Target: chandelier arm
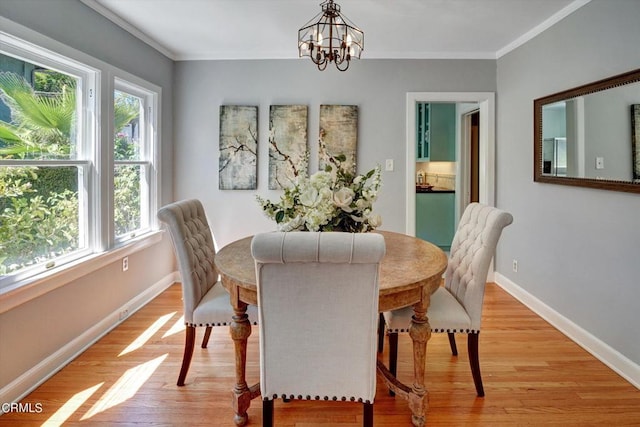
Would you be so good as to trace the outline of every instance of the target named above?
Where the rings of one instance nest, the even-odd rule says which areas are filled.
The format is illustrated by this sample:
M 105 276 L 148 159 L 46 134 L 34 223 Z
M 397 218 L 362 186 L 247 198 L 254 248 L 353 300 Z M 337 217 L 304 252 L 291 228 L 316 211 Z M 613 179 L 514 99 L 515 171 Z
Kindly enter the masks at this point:
M 350 62 L 350 60 L 345 60 L 344 58 L 338 62 L 337 60 L 335 63 L 336 68 L 340 71 L 345 71 L 349 68 Z M 343 67 L 345 68 L 341 68 L 341 67 L 343 64 L 347 64 Z
M 317 66 L 320 71 L 324 71 L 327 67 L 328 63 L 329 62 L 325 60 L 320 63 L 316 63 Z

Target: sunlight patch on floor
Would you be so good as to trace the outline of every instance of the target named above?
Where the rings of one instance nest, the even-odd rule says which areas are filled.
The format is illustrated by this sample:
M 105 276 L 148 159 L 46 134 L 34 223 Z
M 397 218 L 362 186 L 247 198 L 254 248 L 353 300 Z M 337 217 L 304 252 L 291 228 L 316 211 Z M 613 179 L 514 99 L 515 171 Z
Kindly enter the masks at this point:
M 102 382 L 92 387 L 79 392 L 74 395 L 42 424 L 43 427 L 50 427 L 63 425 L 71 415 L 75 413 L 78 409 L 83 404 L 105 383 Z
M 119 357 L 134 351 L 140 348 L 165 324 L 177 313 L 173 312 L 159 318 L 148 328 L 121 352 L 118 356 Z
M 169 354 L 164 355 L 139 365 L 126 371 L 118 380 L 92 407 L 80 420 L 86 420 L 108 409 L 124 402 L 134 396 L 140 388 L 151 376 Z
M 162 338 L 166 338 L 172 335 L 183 332 L 185 329 L 184 319 L 184 315 L 182 315 L 174 324 L 162 337 Z

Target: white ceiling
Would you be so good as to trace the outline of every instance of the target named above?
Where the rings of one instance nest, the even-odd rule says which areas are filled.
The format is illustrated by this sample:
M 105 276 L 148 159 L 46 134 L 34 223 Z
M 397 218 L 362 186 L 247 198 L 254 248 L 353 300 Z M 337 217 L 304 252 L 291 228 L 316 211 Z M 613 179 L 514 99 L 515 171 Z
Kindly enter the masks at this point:
M 343 14 L 365 32 L 365 48 L 361 58 L 498 58 L 579 8 L 591 0 L 337 0 Z M 86 4 L 174 60 L 235 59 L 268 59 L 297 58 L 297 30 L 319 12 L 321 0 L 81 0 Z

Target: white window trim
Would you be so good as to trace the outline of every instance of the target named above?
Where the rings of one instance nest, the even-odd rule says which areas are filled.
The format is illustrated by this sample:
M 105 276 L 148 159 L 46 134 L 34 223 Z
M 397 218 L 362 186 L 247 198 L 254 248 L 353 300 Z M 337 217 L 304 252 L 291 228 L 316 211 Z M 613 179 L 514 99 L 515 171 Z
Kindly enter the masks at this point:
M 94 110 L 86 111 L 84 115 L 86 121 L 82 126 L 87 126 L 96 138 L 112 140 L 113 121 L 105 118 L 113 118 L 113 107 L 104 103 L 103 94 L 112 94 L 107 98 L 112 100 L 115 76 L 154 92 L 154 107 L 153 116 L 154 130 L 153 176 L 151 181 L 150 212 L 157 212 L 161 190 L 161 135 L 158 121 L 161 116 L 161 88 L 82 52 L 0 16 L 0 27 L 12 34 L 0 30 L 0 46 L 5 52 L 23 59 L 21 49 L 36 52 L 50 52 L 53 57 L 57 58 L 57 66 L 51 68 L 67 72 L 69 66 L 75 70 L 69 74 L 77 75 L 77 67 L 83 67 L 91 71 L 85 82 L 84 96 L 95 97 Z M 163 241 L 156 215 L 150 215 L 150 232 L 117 246 L 113 243 L 105 226 L 110 224 L 103 217 L 105 210 L 110 209 L 96 197 L 88 203 L 88 218 L 100 217 L 99 221 L 100 227 L 95 226 L 89 229 L 89 239 L 95 252 L 83 258 L 0 288 L 0 314 L 100 269 L 127 256 Z M 91 150 L 100 149 L 92 155 L 98 172 L 92 170 L 90 176 L 105 176 L 98 171 L 105 170 L 113 171 L 113 154 L 108 155 L 111 144 L 92 145 Z M 100 182 L 90 177 L 89 184 L 100 190 L 107 188 L 104 184 L 105 177 Z M 31 57 L 25 59 L 32 62 L 37 62 Z M 52 62 L 46 61 L 43 65 L 50 66 Z
M 113 110 L 113 96 L 115 89 L 144 99 L 145 109 L 144 114 L 145 130 L 143 148 L 140 161 L 118 161 L 117 164 L 146 165 L 146 178 L 149 184 L 148 204 L 144 209 L 148 209 L 146 226 L 139 231 L 143 234 L 159 227 L 155 214 L 159 207 L 160 174 L 159 170 L 160 160 L 160 143 L 158 127 L 158 123 L 161 88 L 129 75 L 125 77 L 121 75 L 113 77 L 113 90 L 109 91 L 111 98 L 111 106 Z M 109 219 L 109 229 L 110 247 L 117 247 L 128 242 L 131 238 L 119 237 L 115 236 L 114 227 L 113 208 L 101 213 Z M 113 177 L 113 166 L 117 163 L 113 159 L 113 138 L 112 136 L 110 152 L 112 164 L 111 168 L 112 172 L 110 181 L 109 192 L 110 201 L 109 206 L 113 205 L 114 184 Z M 114 135 L 113 122 L 111 121 L 110 135 Z
M 100 70 L 3 32 L 0 32 L 0 51 L 30 63 L 73 76 L 83 82 L 78 90 L 77 105 L 79 120 L 76 131 L 79 142 L 76 158 L 44 160 L 1 160 L 0 165 L 25 166 L 49 166 L 54 167 L 77 166 L 82 169 L 85 179 L 78 183 L 79 249 L 49 262 L 29 267 L 8 276 L 10 279 L 0 278 L 0 291 L 8 286 L 12 287 L 16 284 L 29 282 L 31 278 L 43 275 L 48 271 L 91 255 L 96 252 L 97 242 L 91 230 L 96 227 L 90 207 L 99 195 L 92 186 L 93 167 L 96 163 L 94 148 L 97 144 L 96 124 L 97 110 L 99 92 L 96 88 L 100 81 Z M 91 186 L 91 191 L 84 191 Z

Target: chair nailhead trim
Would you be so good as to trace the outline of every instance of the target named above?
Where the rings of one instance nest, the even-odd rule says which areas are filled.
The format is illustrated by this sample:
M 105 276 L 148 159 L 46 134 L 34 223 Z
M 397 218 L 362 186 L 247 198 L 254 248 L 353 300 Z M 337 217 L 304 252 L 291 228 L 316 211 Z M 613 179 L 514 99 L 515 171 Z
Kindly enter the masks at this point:
M 364 400 L 361 398 L 357 398 L 353 396 L 349 397 L 343 396 L 340 397 L 336 396 L 323 396 L 315 395 L 313 398 L 309 395 L 304 396 L 300 395 L 295 396 L 294 394 L 288 395 L 284 393 L 280 395 L 274 394 L 271 396 L 264 396 L 262 400 L 274 400 L 279 398 L 293 400 L 295 399 L 300 400 L 310 400 L 339 401 L 346 401 L 362 403 L 373 403 L 369 400 Z
M 439 333 L 468 333 L 473 334 L 478 333 L 480 332 L 475 330 L 469 329 L 446 329 L 442 328 L 440 329 L 432 329 L 432 332 Z M 388 328 L 387 333 L 400 333 L 409 332 L 409 329 L 400 328 L 398 329 L 389 329 Z
M 210 327 L 225 326 L 229 326 L 231 325 L 230 321 L 229 323 L 225 322 L 211 323 L 198 323 L 200 324 L 184 322 L 186 326 L 201 327 Z M 252 325 L 257 326 L 259 322 L 251 322 Z

